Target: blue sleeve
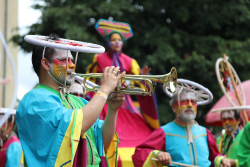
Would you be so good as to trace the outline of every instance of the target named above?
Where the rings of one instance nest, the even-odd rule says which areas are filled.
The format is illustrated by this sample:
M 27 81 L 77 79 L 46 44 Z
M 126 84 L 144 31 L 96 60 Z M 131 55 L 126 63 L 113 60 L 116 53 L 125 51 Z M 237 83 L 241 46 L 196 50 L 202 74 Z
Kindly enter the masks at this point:
M 103 139 L 102 132 L 102 128 L 104 121 L 102 120 L 97 119 L 97 120 L 92 127 L 94 132 L 95 138 L 96 147 L 98 152 L 100 156 L 104 156 L 103 149 Z
M 62 142 L 72 117 L 73 109 L 68 109 L 64 107 L 59 97 L 53 93 L 45 89 L 34 89 L 25 96 L 21 101 L 17 109 L 16 116 L 16 120 L 19 136 L 26 161 L 29 166 L 44 166 L 48 165 L 53 167 Z M 39 160 L 36 158 L 39 157 Z
M 19 167 L 20 160 L 21 156 L 22 150 L 21 144 L 19 142 L 15 142 L 11 144 L 10 144 L 7 151 L 6 156 L 6 163 L 5 167 Z
M 88 102 L 88 101 L 80 97 L 78 97 L 84 104 L 85 106 Z

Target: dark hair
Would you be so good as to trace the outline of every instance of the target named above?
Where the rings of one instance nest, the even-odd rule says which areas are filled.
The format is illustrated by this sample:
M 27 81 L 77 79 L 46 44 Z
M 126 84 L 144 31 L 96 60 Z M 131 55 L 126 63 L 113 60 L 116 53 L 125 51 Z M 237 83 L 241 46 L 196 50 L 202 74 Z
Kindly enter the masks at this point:
M 38 76 L 39 77 L 40 70 L 42 57 L 44 48 L 45 47 L 41 46 L 35 45 L 37 46 L 34 46 L 32 54 L 32 61 L 33 67 L 35 72 Z M 46 47 L 44 57 L 45 58 L 51 63 L 52 63 L 53 56 L 55 52 L 55 49 L 53 48 Z M 48 40 L 50 39 L 51 40 L 57 40 L 60 38 L 55 34 L 50 34 L 50 37 L 49 35 Z
M 240 112 L 237 110 L 233 110 L 235 119 L 237 120 L 240 119 Z M 222 118 L 222 113 L 221 116 Z

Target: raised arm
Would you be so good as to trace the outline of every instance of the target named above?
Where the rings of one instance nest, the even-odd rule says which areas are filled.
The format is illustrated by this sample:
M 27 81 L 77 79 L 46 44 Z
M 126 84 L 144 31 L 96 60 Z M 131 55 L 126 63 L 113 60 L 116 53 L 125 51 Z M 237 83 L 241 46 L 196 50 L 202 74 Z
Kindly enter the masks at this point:
M 81 134 L 84 134 L 95 122 L 99 116 L 102 110 L 105 103 L 106 103 L 106 99 L 103 97 L 99 95 L 95 95 L 89 102 L 87 105 L 82 108 L 83 114 L 82 129 Z M 116 68 L 113 66 L 109 67 L 106 67 L 104 70 L 103 76 L 101 80 L 101 86 L 99 91 L 107 95 L 107 96 L 114 90 L 117 85 L 118 80 L 122 78 L 123 77 L 125 73 L 119 74 L 121 75 L 116 76 L 116 73 L 119 69 L 119 67 L 116 67 Z

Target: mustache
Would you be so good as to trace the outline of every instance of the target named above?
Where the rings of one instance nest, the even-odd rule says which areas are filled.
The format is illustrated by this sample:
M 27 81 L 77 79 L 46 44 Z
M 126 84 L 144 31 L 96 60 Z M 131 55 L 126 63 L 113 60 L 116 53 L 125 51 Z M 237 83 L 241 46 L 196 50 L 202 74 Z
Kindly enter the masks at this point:
M 189 110 L 191 110 L 195 115 L 195 110 L 194 112 L 193 108 L 189 107 L 185 109 L 184 108 L 183 113 L 184 113 Z

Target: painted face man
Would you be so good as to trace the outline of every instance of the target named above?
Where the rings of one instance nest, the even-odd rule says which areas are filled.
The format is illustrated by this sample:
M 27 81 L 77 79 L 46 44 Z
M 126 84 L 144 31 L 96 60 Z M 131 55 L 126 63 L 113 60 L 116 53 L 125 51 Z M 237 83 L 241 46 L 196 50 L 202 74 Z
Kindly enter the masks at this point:
M 228 136 L 232 136 L 234 132 L 238 129 L 239 126 L 238 126 L 240 122 L 240 117 L 238 112 L 234 110 L 228 110 L 230 111 L 225 111 L 221 113 L 221 118 L 224 129 L 225 129 Z
M 210 131 L 204 127 L 197 124 L 194 120 L 197 114 L 197 103 L 198 95 L 195 91 L 188 88 L 177 88 L 176 92 L 174 93 L 170 102 L 172 108 L 176 115 L 176 119 L 173 121 L 157 129 L 152 133 L 148 139 L 147 139 L 136 148 L 135 153 L 132 158 L 135 165 L 135 167 L 143 166 L 144 165 L 161 167 L 163 165 L 167 165 L 171 166 L 172 161 L 175 162 L 191 165 L 204 166 L 213 166 L 217 167 L 221 166 L 226 167 L 230 167 L 231 162 L 222 156 L 219 152 L 216 146 L 214 137 Z M 152 158 L 157 158 L 158 162 L 156 163 L 149 160 Z
M 176 115 L 176 119 L 177 121 L 186 122 L 194 122 L 192 121 L 196 118 L 197 112 L 197 98 L 195 93 L 191 91 L 186 90 L 182 90 L 181 92 L 174 97 L 173 98 L 172 108 Z
M 53 78 L 58 82 L 62 84 L 64 84 L 66 77 L 66 85 L 68 85 L 72 84 L 73 80 L 71 73 L 75 71 L 75 66 L 73 62 L 73 57 L 70 51 L 66 50 L 55 49 L 55 53 L 53 59 L 52 58 L 52 63 L 50 63 L 49 68 L 49 72 L 52 77 Z M 68 55 L 68 63 L 67 60 L 67 53 Z M 67 68 L 66 66 L 67 64 Z

